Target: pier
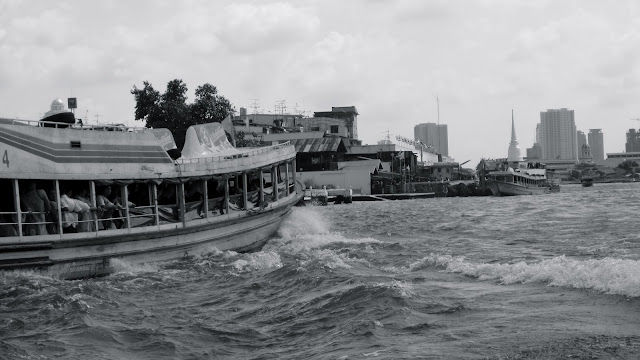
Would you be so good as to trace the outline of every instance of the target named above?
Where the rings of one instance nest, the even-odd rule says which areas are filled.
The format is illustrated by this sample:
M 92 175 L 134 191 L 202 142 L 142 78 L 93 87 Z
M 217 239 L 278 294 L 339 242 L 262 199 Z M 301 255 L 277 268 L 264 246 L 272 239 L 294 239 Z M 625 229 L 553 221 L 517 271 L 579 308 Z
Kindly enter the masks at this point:
M 441 197 L 458 197 L 481 196 L 490 196 L 491 192 L 486 189 L 482 189 L 473 181 L 456 181 L 452 182 L 443 182 L 433 183 L 438 186 L 438 191 L 410 192 L 375 194 L 353 194 L 352 189 L 316 189 L 310 188 L 304 190 L 304 201 L 309 204 L 316 205 L 339 204 L 343 203 L 348 204 L 357 201 L 382 201 L 399 200 L 422 199 Z

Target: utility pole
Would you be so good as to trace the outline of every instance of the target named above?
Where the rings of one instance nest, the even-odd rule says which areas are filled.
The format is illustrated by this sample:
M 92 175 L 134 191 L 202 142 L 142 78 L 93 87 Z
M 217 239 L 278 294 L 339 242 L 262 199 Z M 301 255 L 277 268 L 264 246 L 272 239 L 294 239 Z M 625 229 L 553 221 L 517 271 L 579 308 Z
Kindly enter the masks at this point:
M 99 124 L 99 116 L 100 118 L 101 114 L 96 114 L 95 116 L 96 120 L 96 124 Z

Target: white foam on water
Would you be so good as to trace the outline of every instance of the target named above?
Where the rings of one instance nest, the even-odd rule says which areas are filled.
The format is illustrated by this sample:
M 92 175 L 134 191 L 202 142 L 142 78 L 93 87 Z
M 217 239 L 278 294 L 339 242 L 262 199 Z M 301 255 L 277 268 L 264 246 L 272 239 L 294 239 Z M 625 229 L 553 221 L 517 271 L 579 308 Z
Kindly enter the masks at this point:
M 295 207 L 282 224 L 278 232 L 278 235 L 283 238 L 290 238 L 297 237 L 301 235 L 316 234 L 323 234 L 329 232 L 328 222 L 319 211 L 315 210 L 311 207 Z
M 236 260 L 230 264 L 237 272 L 248 272 L 258 270 L 281 268 L 283 265 L 279 254 L 272 251 L 263 251 L 259 252 L 246 254 L 243 258 Z
M 303 253 L 298 254 L 300 258 L 298 262 L 298 270 L 303 270 L 314 264 L 320 264 L 320 266 L 330 269 L 336 269 L 340 268 L 345 269 L 349 269 L 353 267 L 347 261 L 353 260 L 337 253 L 333 250 L 327 249 L 312 249 L 314 250 L 309 250 Z
M 377 240 L 372 238 L 364 238 L 350 239 L 337 232 L 331 232 L 329 223 L 317 209 L 310 208 L 295 208 L 291 214 L 283 223 L 278 233 L 279 237 L 272 239 L 265 245 L 264 250 L 274 251 L 298 258 L 298 269 L 303 270 L 314 264 L 331 269 L 343 268 L 347 269 L 351 268 L 353 263 L 360 262 L 367 263 L 336 250 L 325 247 L 336 244 L 341 244 L 347 247 L 351 245 L 374 243 L 381 243 Z
M 78 293 L 70 296 L 69 300 L 72 302 L 76 303 L 82 307 L 86 309 L 92 309 L 93 307 L 88 304 L 88 303 L 84 300 L 89 298 L 89 297 L 83 294 Z
M 136 274 L 152 272 L 156 272 L 160 269 L 156 264 L 152 263 L 147 263 L 133 264 L 121 259 L 113 258 L 109 260 L 111 265 L 114 269 L 116 274 L 121 273 L 134 275 Z
M 423 264 L 428 263 L 445 267 L 445 271 L 476 277 L 480 280 L 497 280 L 504 284 L 525 283 L 546 283 L 551 286 L 594 290 L 607 294 L 631 297 L 640 297 L 640 261 L 610 258 L 581 260 L 560 256 L 534 263 L 521 262 L 510 264 L 478 264 L 467 261 L 464 257 L 455 257 L 447 255 L 432 255 L 426 257 L 417 263 L 412 264 L 412 268 L 419 269 Z
M 380 288 L 387 288 L 398 292 L 399 295 L 403 298 L 407 298 L 412 296 L 415 294 L 413 285 L 404 281 L 394 280 L 390 283 L 376 283 L 369 286 Z

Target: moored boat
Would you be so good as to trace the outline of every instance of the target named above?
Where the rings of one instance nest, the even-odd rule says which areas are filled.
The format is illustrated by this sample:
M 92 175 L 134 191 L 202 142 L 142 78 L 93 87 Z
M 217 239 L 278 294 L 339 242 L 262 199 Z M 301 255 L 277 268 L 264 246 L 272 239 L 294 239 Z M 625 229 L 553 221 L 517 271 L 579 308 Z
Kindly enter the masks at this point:
M 506 160 L 500 161 L 492 161 L 482 160 L 479 166 L 481 181 L 483 185 L 489 188 L 494 196 L 533 195 L 537 195 L 546 194 L 560 191 L 560 186 L 551 182 L 547 176 L 547 171 L 545 165 L 540 163 L 534 162 L 521 161 L 514 164 L 509 164 Z
M 582 177 L 581 180 L 582 187 L 589 187 L 593 186 L 593 178 L 589 177 Z
M 114 271 L 119 260 L 132 264 L 173 259 L 197 255 L 217 250 L 250 251 L 258 249 L 275 234 L 284 218 L 301 198 L 302 192 L 296 182 L 295 148 L 288 143 L 259 148 L 236 149 L 228 142 L 220 123 L 196 125 L 188 129 L 181 157 L 174 160 L 168 153 L 176 148 L 171 133 L 165 129 L 128 128 L 123 131 L 105 131 L 106 127 L 77 127 L 52 123 L 21 121 L 5 121 L 0 124 L 0 188 L 0 270 L 30 269 L 67 279 L 105 275 Z

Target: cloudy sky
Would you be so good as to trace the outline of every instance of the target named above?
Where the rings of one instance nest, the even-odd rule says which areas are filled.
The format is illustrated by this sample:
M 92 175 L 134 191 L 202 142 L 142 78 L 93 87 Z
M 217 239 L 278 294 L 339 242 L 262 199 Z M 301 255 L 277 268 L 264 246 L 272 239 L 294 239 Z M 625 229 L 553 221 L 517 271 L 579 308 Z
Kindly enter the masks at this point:
M 412 138 L 415 124 L 437 121 L 436 95 L 440 101 L 440 122 L 449 126 L 449 152 L 456 160 L 477 162 L 481 157 L 506 157 L 510 139 L 511 109 L 515 112 L 516 130 L 522 150 L 532 145 L 540 110 L 564 107 L 575 110 L 577 129 L 602 128 L 606 152 L 624 151 L 625 131 L 640 124 L 632 118 L 640 118 L 640 1 L 542 0 L 401 0 L 191 1 L 72 1 L 0 0 L 0 117 L 38 119 L 54 98 L 78 97 L 78 117 L 88 116 L 89 122 L 124 122 L 134 126 L 134 100 L 129 90 L 146 80 L 162 92 L 169 80 L 180 78 L 189 86 L 191 100 L 196 86 L 211 82 L 237 109 L 258 104 L 262 112 L 273 111 L 275 103 L 284 100 L 290 112 L 328 111 L 333 106 L 357 106 L 359 138 L 371 145 L 391 134 Z

